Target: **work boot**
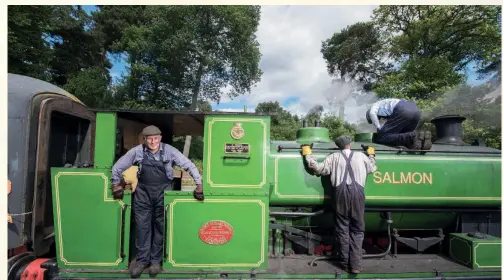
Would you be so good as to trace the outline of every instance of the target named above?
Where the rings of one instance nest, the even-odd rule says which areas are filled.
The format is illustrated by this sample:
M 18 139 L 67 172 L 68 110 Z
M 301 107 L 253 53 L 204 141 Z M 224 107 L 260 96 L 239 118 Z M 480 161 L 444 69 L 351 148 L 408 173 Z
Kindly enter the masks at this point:
M 339 260 L 334 260 L 334 265 L 339 267 L 342 270 L 348 272 L 348 268 L 349 269 L 347 264 L 344 263 Z
M 423 145 L 422 146 L 422 150 L 430 150 L 432 146 L 432 142 L 431 140 L 432 136 L 430 131 L 426 131 L 424 137 Z
M 415 138 L 414 138 L 412 147 L 410 148 L 413 150 L 421 150 L 422 148 L 423 140 L 425 136 L 425 135 L 424 131 L 418 131 L 420 132 L 416 132 Z
M 351 269 L 350 273 L 355 274 L 359 274 L 361 271 L 362 270 L 356 269 Z
M 146 264 L 140 264 L 136 263 L 136 265 L 130 270 L 132 279 L 133 278 L 137 278 L 141 275 L 143 271 L 147 266 Z
M 150 274 L 152 275 L 156 275 L 161 272 L 161 267 L 159 263 L 155 263 L 150 266 Z

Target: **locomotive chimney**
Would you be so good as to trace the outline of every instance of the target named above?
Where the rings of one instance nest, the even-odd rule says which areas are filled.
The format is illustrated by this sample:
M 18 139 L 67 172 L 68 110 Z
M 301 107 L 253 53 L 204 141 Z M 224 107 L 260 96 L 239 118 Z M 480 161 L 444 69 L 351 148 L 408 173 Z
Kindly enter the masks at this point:
M 437 140 L 433 143 L 438 144 L 468 145 L 461 140 L 462 133 L 462 128 L 461 124 L 466 118 L 459 115 L 443 115 L 445 116 L 440 116 L 430 121 L 435 125 Z
M 308 126 L 307 120 L 305 118 L 302 123 L 302 127 L 297 130 L 297 142 L 302 144 L 321 143 L 328 143 L 332 141 L 329 136 L 329 130 L 321 126 L 321 120 L 314 120 L 314 126 Z

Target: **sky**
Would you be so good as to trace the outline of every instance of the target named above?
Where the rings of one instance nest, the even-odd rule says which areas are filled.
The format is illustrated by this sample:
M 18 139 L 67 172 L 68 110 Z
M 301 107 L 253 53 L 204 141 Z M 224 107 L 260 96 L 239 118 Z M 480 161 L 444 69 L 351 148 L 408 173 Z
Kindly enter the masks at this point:
M 370 19 L 372 12 L 378 6 L 288 6 L 262 6 L 261 17 L 257 33 L 257 38 L 262 56 L 259 66 L 263 72 L 261 81 L 253 87 L 250 94 L 231 99 L 227 96 L 223 95 L 219 104 L 212 104 L 213 110 L 230 111 L 242 111 L 246 104 L 248 112 L 252 112 L 258 103 L 266 101 L 279 101 L 284 108 L 294 114 L 304 115 L 315 105 L 327 105 L 327 94 L 333 94 L 339 90 L 331 86 L 332 79 L 328 74 L 325 62 L 320 51 L 322 42 L 340 30 L 359 21 L 366 21 Z M 113 77 L 117 77 L 126 71 L 124 61 L 112 59 L 113 67 L 110 72 Z M 362 116 L 361 110 L 346 110 L 346 119 L 355 121 Z M 473 84 L 480 84 L 473 72 L 468 72 L 468 83 Z M 84 6 L 88 12 L 94 10 L 94 6 Z

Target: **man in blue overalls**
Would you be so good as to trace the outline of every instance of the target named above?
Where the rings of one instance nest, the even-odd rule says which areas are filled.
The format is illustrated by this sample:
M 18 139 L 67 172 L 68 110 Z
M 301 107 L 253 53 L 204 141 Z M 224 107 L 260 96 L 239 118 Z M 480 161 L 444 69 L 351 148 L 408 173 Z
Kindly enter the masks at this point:
M 362 270 L 362 246 L 364 237 L 365 223 L 364 219 L 365 205 L 365 195 L 364 190 L 367 176 L 377 170 L 375 158 L 375 152 L 373 147 L 369 147 L 366 153 L 351 150 L 352 137 L 348 136 L 341 136 L 335 139 L 335 144 L 341 149 L 341 153 L 333 153 L 327 156 L 323 162 L 318 163 L 315 157 L 313 156 L 309 146 L 303 145 L 302 154 L 307 162 L 308 168 L 314 171 L 316 175 L 325 176 L 330 175 L 331 184 L 333 188 L 332 199 L 332 205 L 334 212 L 334 223 L 336 238 L 335 251 L 340 257 L 340 263 L 346 271 L 357 274 Z
M 136 266 L 131 268 L 131 276 L 135 278 L 139 277 L 145 268 L 150 264 L 150 274 L 158 274 L 161 270 L 161 264 L 163 247 L 164 211 L 164 191 L 173 189 L 172 183 L 173 179 L 173 165 L 177 165 L 189 172 L 196 184 L 193 196 L 198 200 L 204 200 L 201 177 L 195 165 L 174 147 L 168 144 L 161 143 L 161 131 L 156 126 L 147 126 L 142 133 L 145 144 L 136 146 L 130 150 L 116 162 L 112 169 L 112 181 L 114 198 L 119 199 L 123 198 L 124 187 L 121 182 L 122 173 L 134 164 L 138 164 L 138 183 L 135 190 L 133 205 L 136 229 Z
M 420 120 L 421 114 L 417 106 L 414 101 L 390 98 L 381 100 L 373 104 L 366 114 L 366 118 L 369 124 L 374 124 L 377 129 L 377 134 L 374 140 L 376 143 L 394 146 L 404 146 L 409 149 L 418 150 L 430 150 L 432 145 L 431 138 L 431 132 L 427 131 L 420 131 L 416 133 L 415 130 Z M 386 119 L 385 123 L 382 127 L 378 119 Z

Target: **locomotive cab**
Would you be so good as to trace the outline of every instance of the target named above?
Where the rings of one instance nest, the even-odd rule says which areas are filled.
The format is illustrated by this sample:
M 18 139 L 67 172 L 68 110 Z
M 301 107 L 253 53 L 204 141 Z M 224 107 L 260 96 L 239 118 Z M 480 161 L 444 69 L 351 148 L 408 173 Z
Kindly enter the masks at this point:
M 201 112 L 190 112 L 160 111 L 124 110 L 95 110 L 95 113 L 104 114 L 113 114 L 116 119 L 116 150 L 114 162 L 132 148 L 143 143 L 141 132 L 147 125 L 155 125 L 162 131 L 162 142 L 173 145 L 173 138 L 177 136 L 183 136 L 187 135 L 198 136 L 203 136 L 204 130 L 204 118 L 205 114 Z M 175 172 L 174 177 L 173 184 L 174 190 L 181 190 L 183 172 Z
M 141 143 L 141 130 L 148 125 L 158 125 L 163 135 L 163 142 L 170 143 L 172 136 L 205 136 L 203 186 L 206 198 L 201 204 L 193 198 L 191 190 L 179 186 L 164 193 L 165 221 L 163 270 L 167 271 L 180 270 L 191 270 L 195 266 L 208 270 L 216 270 L 221 264 L 231 270 L 252 269 L 265 269 L 267 265 L 268 196 L 267 159 L 269 132 L 269 117 L 256 114 L 221 113 L 117 110 L 93 110 L 96 114 L 94 161 L 92 168 L 81 168 L 77 170 L 51 168 L 54 202 L 53 206 L 57 243 L 57 266 L 68 274 L 79 270 L 124 272 L 135 259 L 135 226 L 132 212 L 134 192 L 126 189 L 124 196 L 121 200 L 112 199 L 111 190 L 111 168 L 122 153 Z M 226 255 L 244 246 L 250 249 L 251 255 Z M 213 253 L 203 257 L 196 257 L 202 249 Z M 247 213 L 252 219 L 244 219 L 237 213 Z M 218 233 L 223 226 L 226 230 L 225 234 Z

